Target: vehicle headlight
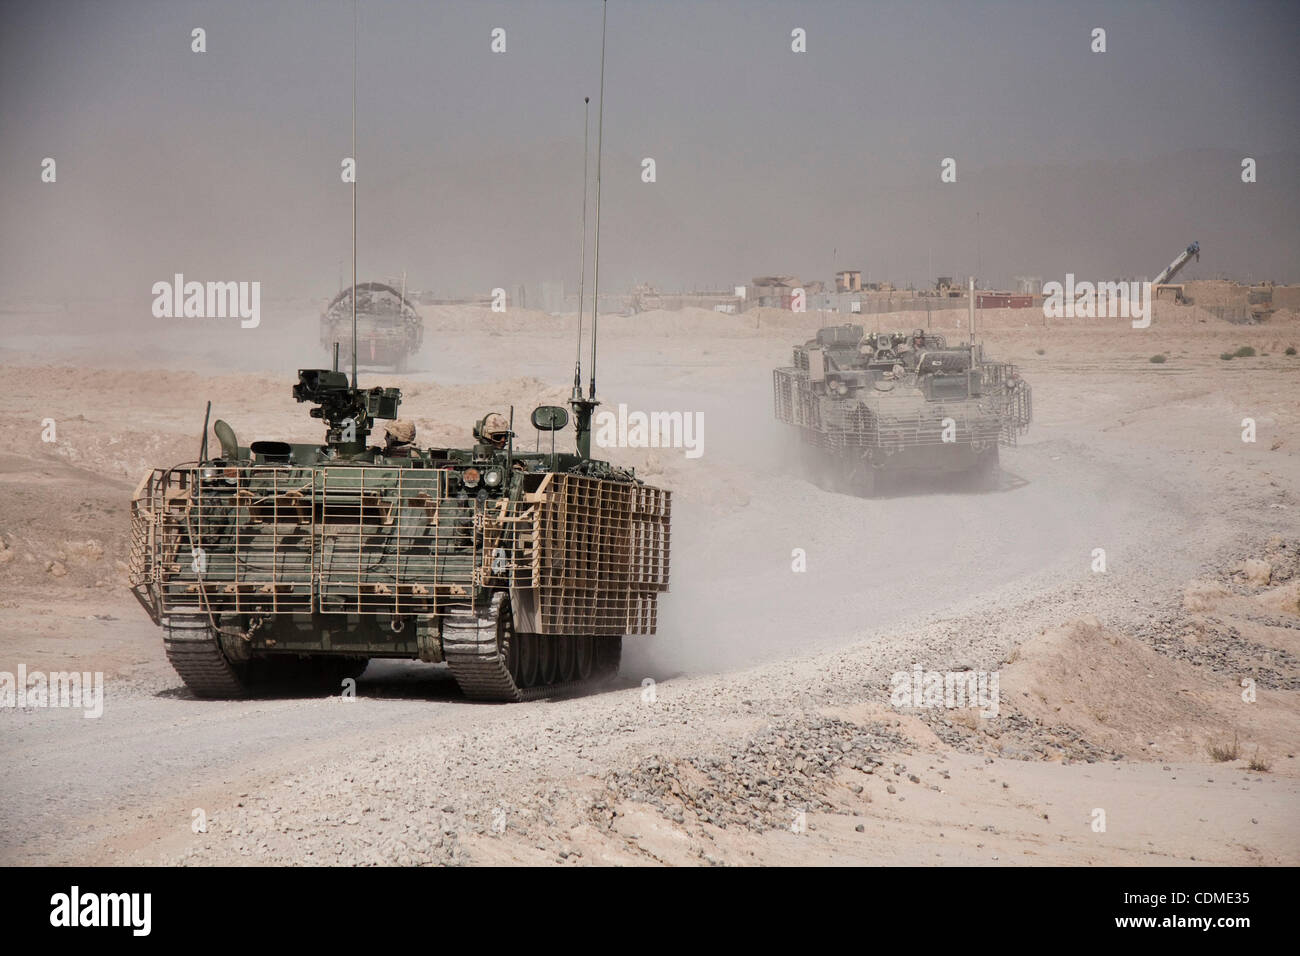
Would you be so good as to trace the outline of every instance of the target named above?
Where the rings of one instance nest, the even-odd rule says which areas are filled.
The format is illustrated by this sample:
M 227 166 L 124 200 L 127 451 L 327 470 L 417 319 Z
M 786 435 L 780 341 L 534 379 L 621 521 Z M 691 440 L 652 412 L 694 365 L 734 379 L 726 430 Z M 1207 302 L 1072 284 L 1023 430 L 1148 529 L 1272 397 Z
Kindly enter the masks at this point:
M 492 469 L 487 471 L 484 477 L 484 482 L 488 488 L 495 488 L 499 486 L 502 479 L 502 475 L 500 471 L 496 469 Z
M 471 488 L 475 487 L 479 483 L 480 474 L 478 470 L 474 468 L 469 468 L 464 471 L 462 475 L 462 479 L 465 486 Z

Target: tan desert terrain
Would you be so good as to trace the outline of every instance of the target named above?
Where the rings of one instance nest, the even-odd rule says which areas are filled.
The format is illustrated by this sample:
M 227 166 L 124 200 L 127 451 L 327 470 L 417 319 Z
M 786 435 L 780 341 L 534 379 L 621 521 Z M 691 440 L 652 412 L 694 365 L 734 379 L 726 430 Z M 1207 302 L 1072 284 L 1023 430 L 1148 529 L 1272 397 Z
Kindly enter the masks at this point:
M 297 367 L 325 366 L 312 306 L 268 304 L 258 330 L 207 320 L 155 320 L 117 309 L 0 313 L 0 361 L 11 411 L 0 424 L 0 671 L 103 671 L 106 697 L 102 718 L 60 708 L 0 708 L 0 863 L 313 864 L 1300 864 L 1300 355 L 1300 315 L 1284 309 L 1260 325 L 1232 325 L 1197 307 L 1160 303 L 1150 329 L 1133 330 L 1126 320 L 1045 320 L 1033 309 L 981 313 L 978 328 L 990 357 L 1016 362 L 1034 390 L 1034 422 L 1017 447 L 1003 449 L 1001 486 L 985 493 L 938 481 L 905 484 L 869 501 L 831 493 L 808 481 L 772 414 L 771 372 L 829 316 L 760 310 L 735 317 L 697 310 L 602 317 L 599 381 L 605 406 L 704 412 L 704 455 L 689 460 L 680 449 L 611 449 L 608 456 L 674 492 L 673 576 L 656 637 L 627 641 L 621 678 L 595 695 L 512 705 L 466 703 L 440 665 L 371 663 L 353 700 L 280 694 L 235 702 L 194 700 L 165 661 L 161 638 L 125 586 L 129 498 L 144 470 L 196 457 L 206 401 L 248 439 L 317 440 L 321 428 L 289 395 Z M 425 348 L 405 376 L 362 372 L 363 384 L 399 384 L 422 445 L 463 445 L 482 413 L 564 400 L 572 378 L 575 317 L 451 307 L 425 308 Z M 919 663 L 926 671 L 997 671 L 999 714 L 892 706 L 891 675 Z M 861 317 L 871 329 L 931 328 L 964 337 L 962 310 Z M 805 550 L 807 571 L 792 571 L 792 551 Z M 1256 356 L 1220 359 L 1243 345 Z

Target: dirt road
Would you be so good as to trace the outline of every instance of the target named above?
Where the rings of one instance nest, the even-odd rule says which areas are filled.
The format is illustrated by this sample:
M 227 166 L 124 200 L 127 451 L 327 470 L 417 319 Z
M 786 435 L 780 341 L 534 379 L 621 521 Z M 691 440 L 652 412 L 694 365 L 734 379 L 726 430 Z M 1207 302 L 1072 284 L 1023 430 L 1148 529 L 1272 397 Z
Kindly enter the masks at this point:
M 983 494 L 942 482 L 895 488 L 870 501 L 827 493 L 799 476 L 771 414 L 770 372 L 818 322 L 816 316 L 663 313 L 603 321 L 601 371 L 606 405 L 704 412 L 704 455 L 689 460 L 681 449 L 610 450 L 610 457 L 675 490 L 673 581 L 656 638 L 628 645 L 621 679 L 592 697 L 506 706 L 465 703 L 440 666 L 372 663 L 353 701 L 280 693 L 245 702 L 195 701 L 166 664 L 159 635 L 124 589 L 127 500 L 144 467 L 194 457 L 206 398 L 243 436 L 314 439 L 316 426 L 288 396 L 294 368 L 324 362 L 294 345 L 315 342 L 310 314 L 287 309 L 265 320 L 255 342 L 232 333 L 163 331 L 143 355 L 100 318 L 36 337 L 22 317 L 4 316 L 1 363 L 21 414 L 0 423 L 0 671 L 104 671 L 103 717 L 60 708 L 0 708 L 0 862 L 555 863 L 993 863 L 1300 863 L 1299 736 L 1300 526 L 1300 359 L 1282 353 L 1300 337 L 1295 314 L 1245 328 L 1171 306 L 1143 333 L 1118 325 L 1024 327 L 1013 310 L 983 317 L 988 352 L 1019 363 L 1035 391 L 1035 423 L 1019 447 L 1004 451 L 1001 487 Z M 471 421 L 491 409 L 563 400 L 573 347 L 566 319 L 442 309 L 430 316 L 422 369 L 395 377 L 423 444 L 465 443 Z M 891 706 L 891 676 L 920 664 L 927 671 L 999 672 L 1000 715 Z M 1268 355 L 1223 362 L 1218 355 L 1242 344 Z M 1208 748 L 1235 742 L 1238 759 L 1214 761 Z M 1255 420 L 1257 441 L 1242 442 L 1243 418 Z M 41 441 L 45 418 L 57 423 L 57 441 Z

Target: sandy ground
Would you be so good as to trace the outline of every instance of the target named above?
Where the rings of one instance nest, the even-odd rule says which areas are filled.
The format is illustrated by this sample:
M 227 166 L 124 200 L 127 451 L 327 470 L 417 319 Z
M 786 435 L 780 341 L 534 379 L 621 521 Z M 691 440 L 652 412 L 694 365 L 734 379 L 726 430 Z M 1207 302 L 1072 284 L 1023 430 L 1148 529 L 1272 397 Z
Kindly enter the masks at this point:
M 129 495 L 145 468 L 194 458 L 206 399 L 242 438 L 319 439 L 318 425 L 289 396 L 295 368 L 322 364 L 311 307 L 266 305 L 260 329 L 126 317 L 122 312 L 0 314 L 0 362 L 15 413 L 0 424 L 0 671 L 104 671 L 107 702 L 99 720 L 62 708 L 0 708 L 0 863 L 644 863 L 1295 864 L 1300 862 L 1300 650 L 1300 356 L 1300 318 L 1283 311 L 1261 326 L 1233 326 L 1195 307 L 1162 306 L 1149 330 L 1132 330 L 1124 320 L 1042 320 L 1041 314 L 1007 310 L 981 315 L 981 335 L 991 356 L 1017 362 L 1034 389 L 1035 423 L 1017 448 L 1004 449 L 1001 487 L 981 494 L 947 482 L 902 483 L 872 501 L 835 496 L 804 479 L 771 412 L 770 373 L 820 322 L 818 315 L 666 313 L 601 318 L 600 389 L 608 406 L 705 412 L 704 456 L 690 460 L 677 448 L 609 452 L 675 493 L 673 579 L 657 637 L 628 642 L 620 681 L 589 697 L 506 706 L 465 703 L 441 666 L 372 663 L 354 701 L 282 694 L 243 702 L 195 701 L 165 662 L 160 637 L 123 585 Z M 423 444 L 465 444 L 474 418 L 512 404 L 521 422 L 535 403 L 562 400 L 573 372 L 573 318 L 445 307 L 427 310 L 426 348 L 408 375 L 362 375 L 400 386 Z M 893 706 L 890 676 L 919 663 L 925 670 L 998 672 L 1000 712 Z M 934 327 L 958 337 L 964 312 L 866 317 L 870 328 Z M 1248 344 L 1260 354 L 1224 361 L 1219 355 Z M 1243 418 L 1255 420 L 1256 442 L 1242 442 Z M 805 550 L 807 571 L 792 571 L 792 550 Z M 1106 573 L 1093 571 L 1096 548 L 1105 549 Z

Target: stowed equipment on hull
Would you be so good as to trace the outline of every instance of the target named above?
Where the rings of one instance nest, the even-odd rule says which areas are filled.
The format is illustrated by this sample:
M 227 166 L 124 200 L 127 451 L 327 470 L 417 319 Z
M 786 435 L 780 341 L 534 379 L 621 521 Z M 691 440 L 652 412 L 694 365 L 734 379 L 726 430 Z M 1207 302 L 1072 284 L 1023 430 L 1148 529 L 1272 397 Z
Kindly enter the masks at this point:
M 341 372 L 302 370 L 293 394 L 328 426 L 325 445 L 258 442 L 242 447 L 226 422 L 216 423 L 221 456 L 146 474 L 132 501 L 131 587 L 154 621 L 164 627 L 168 659 L 199 696 L 238 696 L 276 673 L 311 671 L 328 680 L 357 673 L 370 657 L 445 661 L 468 697 L 517 701 L 575 688 L 617 671 L 622 635 L 655 633 L 658 595 L 668 587 L 671 493 L 645 485 L 631 472 L 577 453 L 515 451 L 510 433 L 476 429 L 477 444 L 468 449 L 404 449 L 394 456 L 364 444 L 375 418 L 394 418 L 401 397 L 397 389 L 353 389 Z M 561 407 L 543 405 L 532 417 L 539 430 L 553 432 L 567 425 L 568 413 Z
M 803 444 L 815 453 L 817 474 L 835 489 L 869 496 L 885 472 L 971 472 L 984 480 L 997 473 L 999 444 L 1013 444 L 1031 421 L 1031 391 L 1013 365 L 985 360 L 981 344 L 948 345 L 944 337 L 921 330 L 865 334 L 860 324 L 821 328 L 815 338 L 793 349 L 793 366 L 774 370 L 775 418 L 795 428 Z

